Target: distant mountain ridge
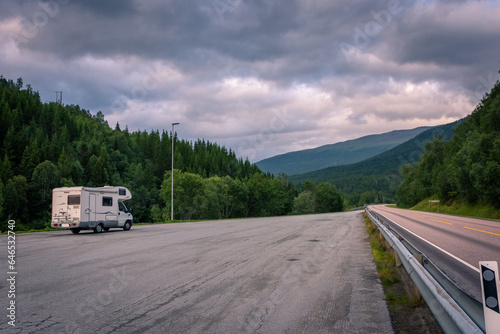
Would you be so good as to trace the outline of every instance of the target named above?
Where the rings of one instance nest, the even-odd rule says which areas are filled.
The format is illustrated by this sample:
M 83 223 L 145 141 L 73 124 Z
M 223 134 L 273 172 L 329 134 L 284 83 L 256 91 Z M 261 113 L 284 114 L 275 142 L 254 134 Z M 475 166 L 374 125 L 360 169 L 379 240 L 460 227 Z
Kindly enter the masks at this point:
M 292 175 L 301 174 L 331 167 L 352 164 L 372 157 L 389 150 L 413 138 L 432 127 L 418 127 L 418 128 L 406 130 L 397 130 L 385 133 L 365 136 L 360 138 L 322 146 L 317 148 L 291 152 L 265 159 L 255 163 L 262 171 L 271 173 L 276 176 L 281 173 Z
M 464 118 L 454 122 L 430 128 L 411 139 L 387 151 L 362 161 L 348 165 L 336 166 L 293 176 L 289 178 L 299 189 L 307 180 L 317 184 L 323 182 L 330 182 L 347 195 L 351 203 L 359 205 L 366 203 L 395 202 L 395 190 L 397 186 L 403 179 L 400 173 L 401 167 L 406 164 L 415 164 L 420 158 L 424 151 L 426 143 L 433 140 L 437 135 L 441 137 L 443 141 L 449 141 L 454 135 L 454 129 L 468 118 Z

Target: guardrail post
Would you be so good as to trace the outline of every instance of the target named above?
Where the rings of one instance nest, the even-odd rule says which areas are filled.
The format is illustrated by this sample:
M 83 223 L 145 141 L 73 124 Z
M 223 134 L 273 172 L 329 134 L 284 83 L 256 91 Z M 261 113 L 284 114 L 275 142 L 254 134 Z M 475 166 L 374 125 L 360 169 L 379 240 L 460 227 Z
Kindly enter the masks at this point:
M 398 268 L 399 267 L 402 265 L 402 262 L 397 251 L 393 249 L 392 252 L 395 258 L 395 264 Z

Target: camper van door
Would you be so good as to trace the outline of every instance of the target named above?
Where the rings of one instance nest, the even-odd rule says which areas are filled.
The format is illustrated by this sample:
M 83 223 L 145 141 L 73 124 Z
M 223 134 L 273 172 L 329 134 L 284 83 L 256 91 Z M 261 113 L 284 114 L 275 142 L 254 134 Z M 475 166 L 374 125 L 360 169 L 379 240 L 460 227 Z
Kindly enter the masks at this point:
M 95 193 L 89 193 L 89 215 L 88 220 L 90 228 L 91 227 L 95 226 L 96 218 L 96 204 L 97 200 L 96 197 L 97 197 Z

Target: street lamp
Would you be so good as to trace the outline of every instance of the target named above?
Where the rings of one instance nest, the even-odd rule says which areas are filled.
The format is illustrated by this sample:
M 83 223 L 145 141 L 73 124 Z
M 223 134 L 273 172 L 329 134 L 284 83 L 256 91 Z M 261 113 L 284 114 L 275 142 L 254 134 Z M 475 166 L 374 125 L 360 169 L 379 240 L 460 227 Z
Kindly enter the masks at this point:
M 179 125 L 181 123 L 172 123 L 172 166 L 171 185 L 171 221 L 173 221 L 174 216 L 173 201 L 173 197 L 174 171 L 174 141 L 175 137 L 174 132 L 174 127 L 175 125 Z

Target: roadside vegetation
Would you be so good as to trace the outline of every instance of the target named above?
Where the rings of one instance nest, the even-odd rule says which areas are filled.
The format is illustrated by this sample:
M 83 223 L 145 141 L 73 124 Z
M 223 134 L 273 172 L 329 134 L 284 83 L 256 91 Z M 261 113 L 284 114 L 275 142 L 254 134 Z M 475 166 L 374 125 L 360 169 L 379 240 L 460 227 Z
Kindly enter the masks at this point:
M 303 214 L 322 213 L 343 211 L 344 207 L 344 200 L 342 194 L 337 190 L 335 186 L 328 182 L 324 182 L 316 185 L 308 181 L 302 187 L 301 192 L 294 200 L 292 214 Z
M 456 128 L 454 137 L 449 141 L 444 141 L 438 136 L 432 141 L 425 144 L 425 151 L 416 165 L 405 165 L 402 170 L 404 179 L 397 189 L 398 206 L 408 208 L 416 206 L 421 209 L 426 209 L 426 199 L 440 200 L 440 211 L 449 213 L 472 216 L 482 216 L 486 218 L 499 218 L 500 211 L 500 83 L 498 81 L 489 94 L 486 94 L 481 102 L 467 119 Z
M 490 205 L 470 204 L 465 203 L 458 201 L 454 201 L 446 203 L 439 203 L 439 209 L 437 203 L 431 203 L 429 206 L 429 200 L 432 200 L 438 196 L 433 197 L 427 198 L 417 204 L 409 209 L 413 210 L 429 212 L 437 212 L 445 214 L 453 215 L 476 218 L 494 220 L 500 220 L 500 210 L 497 209 Z

